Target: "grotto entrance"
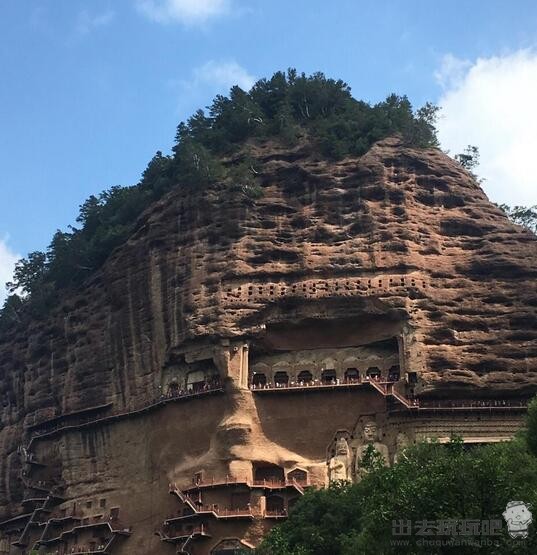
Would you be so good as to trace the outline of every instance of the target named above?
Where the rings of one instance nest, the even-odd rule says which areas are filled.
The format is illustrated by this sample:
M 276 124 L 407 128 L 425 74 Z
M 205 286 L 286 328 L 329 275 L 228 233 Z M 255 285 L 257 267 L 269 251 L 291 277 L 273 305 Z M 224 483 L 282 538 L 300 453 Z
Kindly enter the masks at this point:
M 283 483 L 285 478 L 284 477 L 284 469 L 277 465 L 269 463 L 263 462 L 257 462 L 253 464 L 254 476 L 254 482 L 266 482 Z

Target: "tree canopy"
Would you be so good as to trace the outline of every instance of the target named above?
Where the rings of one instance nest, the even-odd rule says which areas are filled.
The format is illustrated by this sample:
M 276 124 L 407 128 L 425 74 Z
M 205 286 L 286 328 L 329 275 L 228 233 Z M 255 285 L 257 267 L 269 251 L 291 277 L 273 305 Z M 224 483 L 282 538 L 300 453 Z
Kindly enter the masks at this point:
M 517 206 L 511 207 L 505 204 L 503 204 L 499 207 L 506 213 L 510 220 L 517 224 L 527 228 L 535 234 L 537 234 L 537 205 L 528 207 L 524 206 Z
M 419 555 L 488 553 L 492 555 L 536 553 L 537 535 L 531 527 L 529 539 L 515 541 L 509 537 L 502 515 L 509 501 L 523 501 L 537 507 L 537 400 L 530 404 L 527 434 L 521 435 L 510 442 L 473 447 L 466 447 L 460 438 L 455 437 L 446 445 L 435 442 L 424 442 L 407 447 L 392 467 L 373 466 L 359 484 L 335 483 L 325 490 L 309 490 L 294 506 L 287 521 L 272 530 L 263 542 L 260 551 L 261 555 L 313 555 L 398 554 Z M 481 523 L 500 522 L 501 531 L 493 536 L 487 530 L 472 534 L 454 533 L 452 528 L 442 528 L 443 523 L 457 522 L 458 532 L 465 523 Z M 424 521 L 428 521 L 434 532 L 423 534 Z
M 479 165 L 480 157 L 479 148 L 474 145 L 468 145 L 465 150 L 461 153 L 455 155 L 454 159 L 459 162 L 462 167 L 471 172 Z

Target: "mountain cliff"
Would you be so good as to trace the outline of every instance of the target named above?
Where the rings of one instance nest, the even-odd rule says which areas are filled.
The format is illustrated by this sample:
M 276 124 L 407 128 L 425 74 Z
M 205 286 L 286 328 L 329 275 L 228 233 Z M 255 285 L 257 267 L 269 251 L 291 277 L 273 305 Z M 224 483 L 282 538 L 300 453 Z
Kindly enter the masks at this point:
M 0 345 L 1 436 L 0 493 L 5 502 L 18 496 L 10 476 L 16 470 L 15 453 L 25 426 L 46 417 L 110 403 L 128 409 L 154 389 L 153 374 L 174 363 L 184 343 L 219 337 L 261 336 L 267 323 L 302 319 L 298 301 L 311 300 L 308 318 L 323 318 L 327 301 L 339 300 L 334 314 L 345 318 L 360 299 L 371 298 L 399 314 L 412 333 L 409 367 L 419 375 L 421 396 L 471 396 L 518 395 L 535 391 L 537 383 L 537 342 L 536 237 L 510 222 L 500 209 L 494 206 L 471 176 L 438 149 L 418 150 L 404 146 L 398 137 L 376 143 L 365 155 L 332 162 L 316 155 L 305 142 L 289 150 L 269 141 L 257 144 L 252 151 L 263 196 L 254 200 L 239 190 L 231 191 L 218 183 L 204 188 L 173 190 L 143 213 L 129 238 L 76 293 L 68 293 L 46 318 L 30 322 L 24 329 L 5 334 Z

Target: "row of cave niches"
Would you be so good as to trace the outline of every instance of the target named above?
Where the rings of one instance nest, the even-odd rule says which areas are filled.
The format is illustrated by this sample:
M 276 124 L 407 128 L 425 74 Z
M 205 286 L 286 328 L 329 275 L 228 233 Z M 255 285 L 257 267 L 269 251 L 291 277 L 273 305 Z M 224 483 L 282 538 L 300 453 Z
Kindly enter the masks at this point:
M 55 466 L 39 459 L 29 448 L 20 447 L 19 451 L 22 461 L 20 478 L 24 489 L 24 493 L 19 514 L 0 522 L 0 555 L 16 553 L 37 553 L 41 555 L 96 554 L 110 554 L 119 542 L 131 535 L 131 529 L 122 522 L 120 516 L 120 506 L 110 506 L 107 498 L 90 499 L 80 503 L 68 503 L 64 495 L 64 485 L 55 476 Z
M 253 372 L 250 379 L 250 388 L 254 390 L 280 388 L 301 387 L 314 387 L 348 385 L 358 385 L 372 381 L 377 382 L 398 382 L 400 379 L 400 369 L 399 365 L 393 365 L 388 370 L 382 371 L 377 367 L 370 367 L 366 370 L 362 370 L 352 367 L 346 369 L 343 373 L 339 372 L 334 369 L 325 369 L 315 373 L 309 370 L 301 370 L 295 373 L 290 373 L 282 370 L 273 372 L 269 375 L 263 372 Z M 415 384 L 415 373 L 410 373 L 409 380 Z
M 307 470 L 296 467 L 287 471 L 278 465 L 261 462 L 254 462 L 252 472 L 247 476 L 220 477 L 209 476 L 202 472 L 195 473 L 191 483 L 183 486 L 174 483 L 170 484 L 169 493 L 177 498 L 178 509 L 165 520 L 161 529 L 155 532 L 163 542 L 176 544 L 178 554 L 182 552 L 182 548 L 190 541 L 207 544 L 208 540 L 217 541 L 220 536 L 231 537 L 240 533 L 248 523 L 258 520 L 274 522 L 286 519 L 293 506 L 311 484 Z M 249 546 L 237 539 L 235 543 L 227 546 L 219 541 L 213 549 L 204 551 L 213 555 L 228 555 L 249 550 Z
M 230 300 L 246 300 L 256 298 L 275 298 L 290 295 L 309 297 L 352 294 L 372 294 L 379 290 L 392 290 L 396 293 L 405 291 L 409 288 L 414 289 L 425 289 L 427 285 L 426 281 L 420 278 L 405 276 L 387 276 L 369 279 L 321 280 L 315 280 L 293 284 L 273 283 L 231 287 L 227 287 L 224 292 L 224 298 Z

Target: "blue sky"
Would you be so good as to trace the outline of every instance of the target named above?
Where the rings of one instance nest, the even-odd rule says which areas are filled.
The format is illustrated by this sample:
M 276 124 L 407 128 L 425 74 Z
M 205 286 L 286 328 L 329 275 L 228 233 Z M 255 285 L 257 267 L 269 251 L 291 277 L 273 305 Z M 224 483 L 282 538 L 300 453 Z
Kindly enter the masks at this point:
M 79 206 L 88 195 L 117 184 L 134 184 L 156 150 L 170 151 L 178 122 L 209 102 L 216 93 L 225 92 L 234 81 L 246 87 L 255 79 L 292 66 L 307 73 L 319 70 L 350 83 L 355 96 L 375 103 L 391 92 L 406 93 L 417 107 L 429 99 L 445 106 L 440 135 L 445 148 L 458 153 L 467 143 L 477 144 L 482 150 L 482 174 L 486 176 L 485 188 L 492 200 L 537 204 L 537 192 L 519 158 L 521 150 L 533 158 L 537 144 L 534 114 L 521 109 L 521 103 L 537 96 L 537 3 L 531 1 L 459 0 L 436 2 L 421 0 L 373 1 L 187 0 L 0 0 L 0 280 L 8 277 L 15 256 L 46 247 L 54 231 L 74 223 Z M 505 102 L 517 97 L 514 111 Z

